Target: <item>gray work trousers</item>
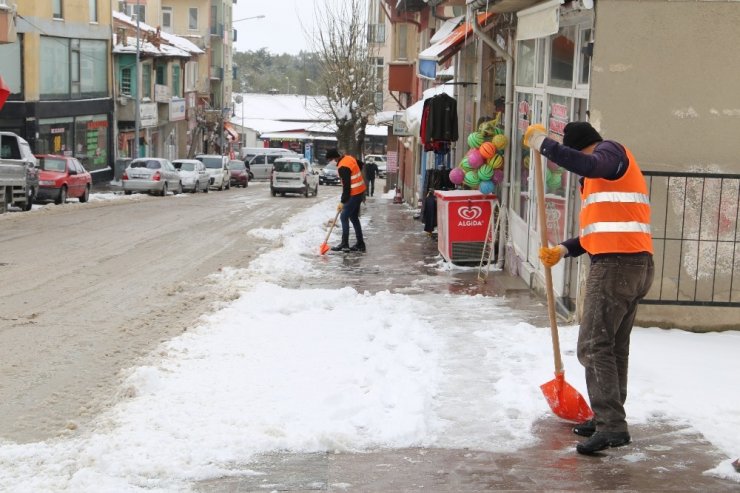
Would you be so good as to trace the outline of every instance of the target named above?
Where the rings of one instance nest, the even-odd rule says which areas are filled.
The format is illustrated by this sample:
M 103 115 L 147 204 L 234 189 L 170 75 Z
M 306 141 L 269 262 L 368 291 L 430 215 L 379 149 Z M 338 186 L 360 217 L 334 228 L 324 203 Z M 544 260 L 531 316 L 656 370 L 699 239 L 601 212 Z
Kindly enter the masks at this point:
M 627 395 L 627 380 L 630 337 L 639 301 L 648 293 L 653 280 L 654 268 L 652 254 L 610 255 L 593 257 L 586 285 L 583 318 L 580 326 L 577 349 L 578 359 L 585 368 L 586 383 L 591 406 L 594 411 L 597 431 L 624 432 L 628 431 L 624 406 Z

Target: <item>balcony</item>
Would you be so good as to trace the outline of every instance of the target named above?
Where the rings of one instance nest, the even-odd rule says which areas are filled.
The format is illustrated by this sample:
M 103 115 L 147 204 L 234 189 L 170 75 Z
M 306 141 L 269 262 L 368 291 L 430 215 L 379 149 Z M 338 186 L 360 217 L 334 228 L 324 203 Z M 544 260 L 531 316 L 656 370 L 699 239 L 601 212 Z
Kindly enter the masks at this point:
M 218 23 L 210 26 L 210 35 L 214 37 L 219 37 L 223 38 L 224 30 L 224 24 L 222 23 Z
M 389 77 L 388 84 L 388 90 L 392 92 L 411 93 L 413 90 L 415 80 L 414 65 L 412 62 L 390 62 L 388 68 L 388 73 Z

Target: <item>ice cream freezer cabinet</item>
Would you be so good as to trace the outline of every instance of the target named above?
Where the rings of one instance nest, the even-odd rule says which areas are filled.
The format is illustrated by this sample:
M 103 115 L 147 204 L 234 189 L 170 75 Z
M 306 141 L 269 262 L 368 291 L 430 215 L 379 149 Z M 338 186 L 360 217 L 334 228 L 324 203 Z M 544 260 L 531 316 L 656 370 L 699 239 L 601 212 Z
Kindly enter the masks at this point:
M 494 207 L 494 202 L 498 199 L 494 194 L 486 195 L 474 190 L 453 190 L 449 191 L 435 191 L 437 212 L 438 250 L 445 260 L 457 264 L 467 264 L 480 262 L 483 252 Z

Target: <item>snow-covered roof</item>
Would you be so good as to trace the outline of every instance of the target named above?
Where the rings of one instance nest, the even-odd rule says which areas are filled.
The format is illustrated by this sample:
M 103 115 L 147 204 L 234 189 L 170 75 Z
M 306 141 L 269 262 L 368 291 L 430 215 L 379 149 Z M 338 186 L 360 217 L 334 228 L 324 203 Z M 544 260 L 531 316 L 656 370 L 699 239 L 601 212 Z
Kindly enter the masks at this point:
M 153 55 L 168 56 L 183 56 L 188 57 L 194 54 L 202 54 L 206 52 L 190 41 L 182 37 L 173 34 L 160 31 L 160 36 L 165 43 L 160 44 L 159 48 L 142 41 L 141 50 L 145 53 Z M 136 38 L 131 36 L 127 37 L 125 45 L 119 45 L 118 36 L 114 34 L 114 53 L 135 53 L 136 49 Z M 114 19 L 133 28 L 137 28 L 137 23 L 132 17 L 114 10 L 113 15 Z M 157 32 L 157 28 L 139 21 L 138 25 L 140 32 Z

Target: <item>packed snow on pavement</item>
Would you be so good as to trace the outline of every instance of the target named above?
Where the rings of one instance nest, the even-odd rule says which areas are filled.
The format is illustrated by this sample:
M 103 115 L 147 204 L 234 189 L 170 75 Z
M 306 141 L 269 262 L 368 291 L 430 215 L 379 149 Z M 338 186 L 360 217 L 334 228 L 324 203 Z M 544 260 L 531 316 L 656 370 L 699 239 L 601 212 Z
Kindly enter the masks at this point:
M 552 351 L 549 328 L 529 325 L 499 299 L 465 295 L 370 293 L 353 286 L 340 289 L 288 289 L 296 280 L 328 277 L 327 258 L 318 255 L 327 218 L 332 218 L 335 200 L 324 200 L 291 219 L 281 230 L 253 230 L 249 234 L 275 241 L 275 248 L 255 259 L 246 270 L 226 269 L 213 276 L 226 290 L 236 290 L 240 296 L 202 317 L 199 324 L 158 348 L 143 364 L 124 375 L 119 404 L 97 420 L 92 428 L 42 443 L 20 444 L 0 441 L 0 491 L 183 491 L 194 481 L 218 477 L 258 474 L 249 468 L 250 457 L 269 451 L 359 451 L 381 447 L 462 447 L 503 452 L 536 444 L 531 423 L 551 412 L 538 386 L 552 378 Z M 692 425 L 729 458 L 706 473 L 740 482 L 740 476 L 729 463 L 740 454 L 740 395 L 737 390 L 737 349 L 740 345 L 740 331 L 700 334 L 653 328 L 635 328 L 632 336 L 628 419 L 632 424 L 657 419 Z M 567 380 L 586 396 L 583 372 L 574 355 L 577 326 L 560 327 Z

